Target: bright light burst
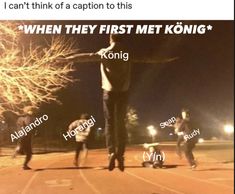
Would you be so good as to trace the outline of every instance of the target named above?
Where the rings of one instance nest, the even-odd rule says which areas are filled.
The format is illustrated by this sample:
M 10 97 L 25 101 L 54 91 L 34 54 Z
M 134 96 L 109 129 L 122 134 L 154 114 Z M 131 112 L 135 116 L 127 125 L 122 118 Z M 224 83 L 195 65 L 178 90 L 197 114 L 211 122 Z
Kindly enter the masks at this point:
M 157 131 L 153 125 L 149 125 L 151 126 L 147 126 L 147 128 L 149 132 L 150 135 L 153 136 L 157 135 Z
M 228 134 L 232 134 L 234 132 L 234 128 L 233 125 L 229 124 L 228 124 L 224 126 L 224 132 Z
M 0 116 L 2 111 L 11 111 L 19 113 L 22 113 L 23 107 L 30 105 L 37 107 L 44 102 L 57 101 L 56 97 L 54 92 L 66 86 L 70 82 L 74 81 L 68 74 L 74 70 L 70 64 L 57 64 L 56 58 L 66 56 L 74 52 L 70 41 L 65 41 L 65 39 L 60 37 L 58 38 L 54 38 L 48 43 L 46 47 L 36 46 L 31 43 L 28 48 L 21 46 L 20 35 L 16 28 L 16 24 L 6 23 L 0 23 Z

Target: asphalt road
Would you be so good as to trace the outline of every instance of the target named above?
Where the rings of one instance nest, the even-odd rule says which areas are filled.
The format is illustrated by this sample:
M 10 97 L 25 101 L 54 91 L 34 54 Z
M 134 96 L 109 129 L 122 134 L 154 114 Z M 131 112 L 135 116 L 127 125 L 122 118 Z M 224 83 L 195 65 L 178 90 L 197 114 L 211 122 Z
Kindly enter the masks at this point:
M 93 150 L 89 151 L 88 157 L 81 159 L 80 168 L 76 168 L 72 165 L 74 153 L 61 153 L 47 157 L 43 155 L 31 161 L 32 170 L 27 171 L 23 171 L 19 165 L 0 169 L 0 194 L 65 194 L 69 193 L 84 194 L 232 194 L 234 189 L 234 177 L 233 148 L 225 148 L 217 144 L 216 150 L 211 147 L 203 146 L 199 146 L 195 153 L 199 165 L 197 169 L 193 171 L 189 168 L 188 164 L 185 158 L 180 160 L 175 153 L 174 146 L 162 147 L 166 157 L 163 169 L 141 168 L 142 156 L 144 150 L 140 147 L 132 147 L 127 149 L 125 163 L 126 165 L 125 172 L 120 172 L 117 168 L 110 172 L 106 169 L 107 161 L 107 155 L 106 150 Z

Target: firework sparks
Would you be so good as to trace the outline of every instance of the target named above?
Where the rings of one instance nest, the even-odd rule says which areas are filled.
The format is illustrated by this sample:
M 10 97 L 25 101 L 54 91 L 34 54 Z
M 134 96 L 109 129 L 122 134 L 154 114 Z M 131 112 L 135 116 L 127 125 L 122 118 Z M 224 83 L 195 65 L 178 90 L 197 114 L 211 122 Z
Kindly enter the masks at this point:
M 56 59 L 71 54 L 73 51 L 71 42 L 67 41 L 67 42 L 62 38 L 52 38 L 51 42 L 44 48 L 30 44 L 29 48 L 24 48 L 20 46 L 20 35 L 11 23 L 0 23 L 0 113 L 4 111 L 9 110 L 14 112 L 21 113 L 24 106 L 31 105 L 37 107 L 44 102 L 57 101 L 56 97 L 54 92 L 66 86 L 70 82 L 74 81 L 68 74 L 73 71 L 72 64 L 57 64 Z

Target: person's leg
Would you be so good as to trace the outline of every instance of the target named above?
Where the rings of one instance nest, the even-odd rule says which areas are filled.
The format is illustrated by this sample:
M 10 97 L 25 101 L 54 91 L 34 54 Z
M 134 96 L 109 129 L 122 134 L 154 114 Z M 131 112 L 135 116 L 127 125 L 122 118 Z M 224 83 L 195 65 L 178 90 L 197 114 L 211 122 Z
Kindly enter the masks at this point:
M 180 158 L 181 159 L 182 158 L 181 145 L 181 144 L 184 140 L 183 136 L 181 135 L 179 135 L 177 141 L 177 145 L 176 150 L 177 154 Z
M 153 166 L 153 162 L 149 161 L 144 161 L 143 163 L 142 161 L 142 166 L 145 167 L 152 167 Z
M 109 157 L 109 164 L 108 168 L 110 171 L 114 169 L 115 167 L 116 150 L 115 147 L 115 141 L 114 122 L 114 94 L 111 92 L 105 91 L 104 89 L 103 94 L 103 107 L 105 122 L 105 127 L 106 141 L 106 145 L 108 149 Z
M 76 151 L 74 161 L 74 165 L 77 166 L 78 166 L 78 160 L 81 149 L 82 151 L 83 142 L 76 142 Z
M 25 160 L 23 165 L 23 169 L 27 170 L 31 169 L 28 165 L 28 164 L 30 161 L 32 157 L 32 148 L 31 141 L 27 141 L 29 142 L 25 142 L 22 149 L 23 149 L 24 153 L 25 154 L 26 154 Z
M 30 168 L 28 166 L 28 164 L 30 161 L 32 157 L 32 151 L 28 150 L 27 149 L 25 161 L 24 164 L 25 169 L 26 168 Z
M 88 155 L 88 149 L 87 142 L 84 142 L 83 144 L 84 158 L 86 159 Z
M 17 145 L 12 156 L 12 158 L 17 158 L 15 157 L 19 154 L 23 154 L 21 142 L 19 141 L 18 140 Z
M 194 145 L 188 142 L 186 142 L 185 145 L 185 155 L 191 167 L 193 167 L 195 164 L 194 156 L 193 155 L 192 150 L 194 147 Z
M 193 141 L 191 144 L 191 152 L 190 153 L 191 157 L 190 155 L 191 159 L 192 163 L 191 161 L 192 165 L 190 166 L 193 168 L 196 168 L 197 167 L 197 163 L 196 163 L 193 153 L 193 149 L 195 148 L 195 144 Z
M 119 93 L 118 97 L 117 95 L 116 105 L 116 109 L 117 127 L 117 131 L 118 143 L 118 147 L 117 156 L 121 156 L 120 157 L 124 156 L 125 148 L 127 137 L 127 132 L 125 123 L 127 108 L 128 95 L 127 92 L 121 92 L 123 93 Z
M 114 123 L 114 95 L 112 92 L 104 91 L 103 94 L 103 106 L 105 122 L 105 129 L 106 139 L 106 143 L 108 150 L 109 154 L 115 153 L 115 140 Z
M 122 172 L 124 169 L 124 156 L 126 143 L 127 137 L 127 132 L 125 124 L 126 113 L 127 109 L 127 104 L 128 96 L 127 92 L 121 92 L 123 93 L 118 93 L 116 100 L 116 106 L 117 130 L 118 146 L 117 155 L 117 159 L 119 163 L 119 168 Z
M 153 163 L 153 167 L 156 167 L 154 168 L 158 167 L 162 168 L 164 160 L 163 154 L 159 148 L 158 147 L 153 155 L 154 162 Z

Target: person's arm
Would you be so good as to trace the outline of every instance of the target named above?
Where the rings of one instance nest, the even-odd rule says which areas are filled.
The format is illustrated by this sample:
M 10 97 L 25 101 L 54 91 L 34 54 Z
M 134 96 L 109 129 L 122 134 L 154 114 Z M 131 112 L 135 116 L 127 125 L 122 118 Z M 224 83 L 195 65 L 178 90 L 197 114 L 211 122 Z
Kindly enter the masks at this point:
M 183 134 L 185 131 L 185 124 L 186 124 L 184 120 L 181 120 L 183 121 L 179 123 L 178 130 L 178 135 L 181 134 Z
M 76 126 L 76 121 L 73 122 L 69 125 L 68 130 L 69 132 L 74 129 L 77 125 Z
M 94 53 L 78 53 L 80 54 L 76 54 L 72 56 L 67 57 L 66 59 L 71 60 L 75 62 L 87 62 L 100 61 L 100 56 L 98 54 Z
M 57 61 L 62 63 L 65 62 L 74 62 L 78 63 L 81 62 L 79 63 L 90 62 L 97 62 L 101 60 L 101 58 L 99 54 L 95 53 L 77 53 L 79 54 L 75 54 L 71 56 L 59 58 L 58 57 Z
M 131 59 L 132 63 L 146 63 L 155 64 L 159 64 L 168 63 L 176 60 L 180 57 L 163 58 L 156 59 L 142 58 L 136 58 L 138 57 L 134 58 L 132 60 Z
M 90 131 L 90 127 L 87 127 L 83 132 L 84 135 L 87 136 L 89 135 Z
M 178 118 L 177 118 L 175 123 L 173 125 L 175 132 L 175 134 L 177 134 L 179 130 L 179 125 L 181 124 L 182 120 Z

